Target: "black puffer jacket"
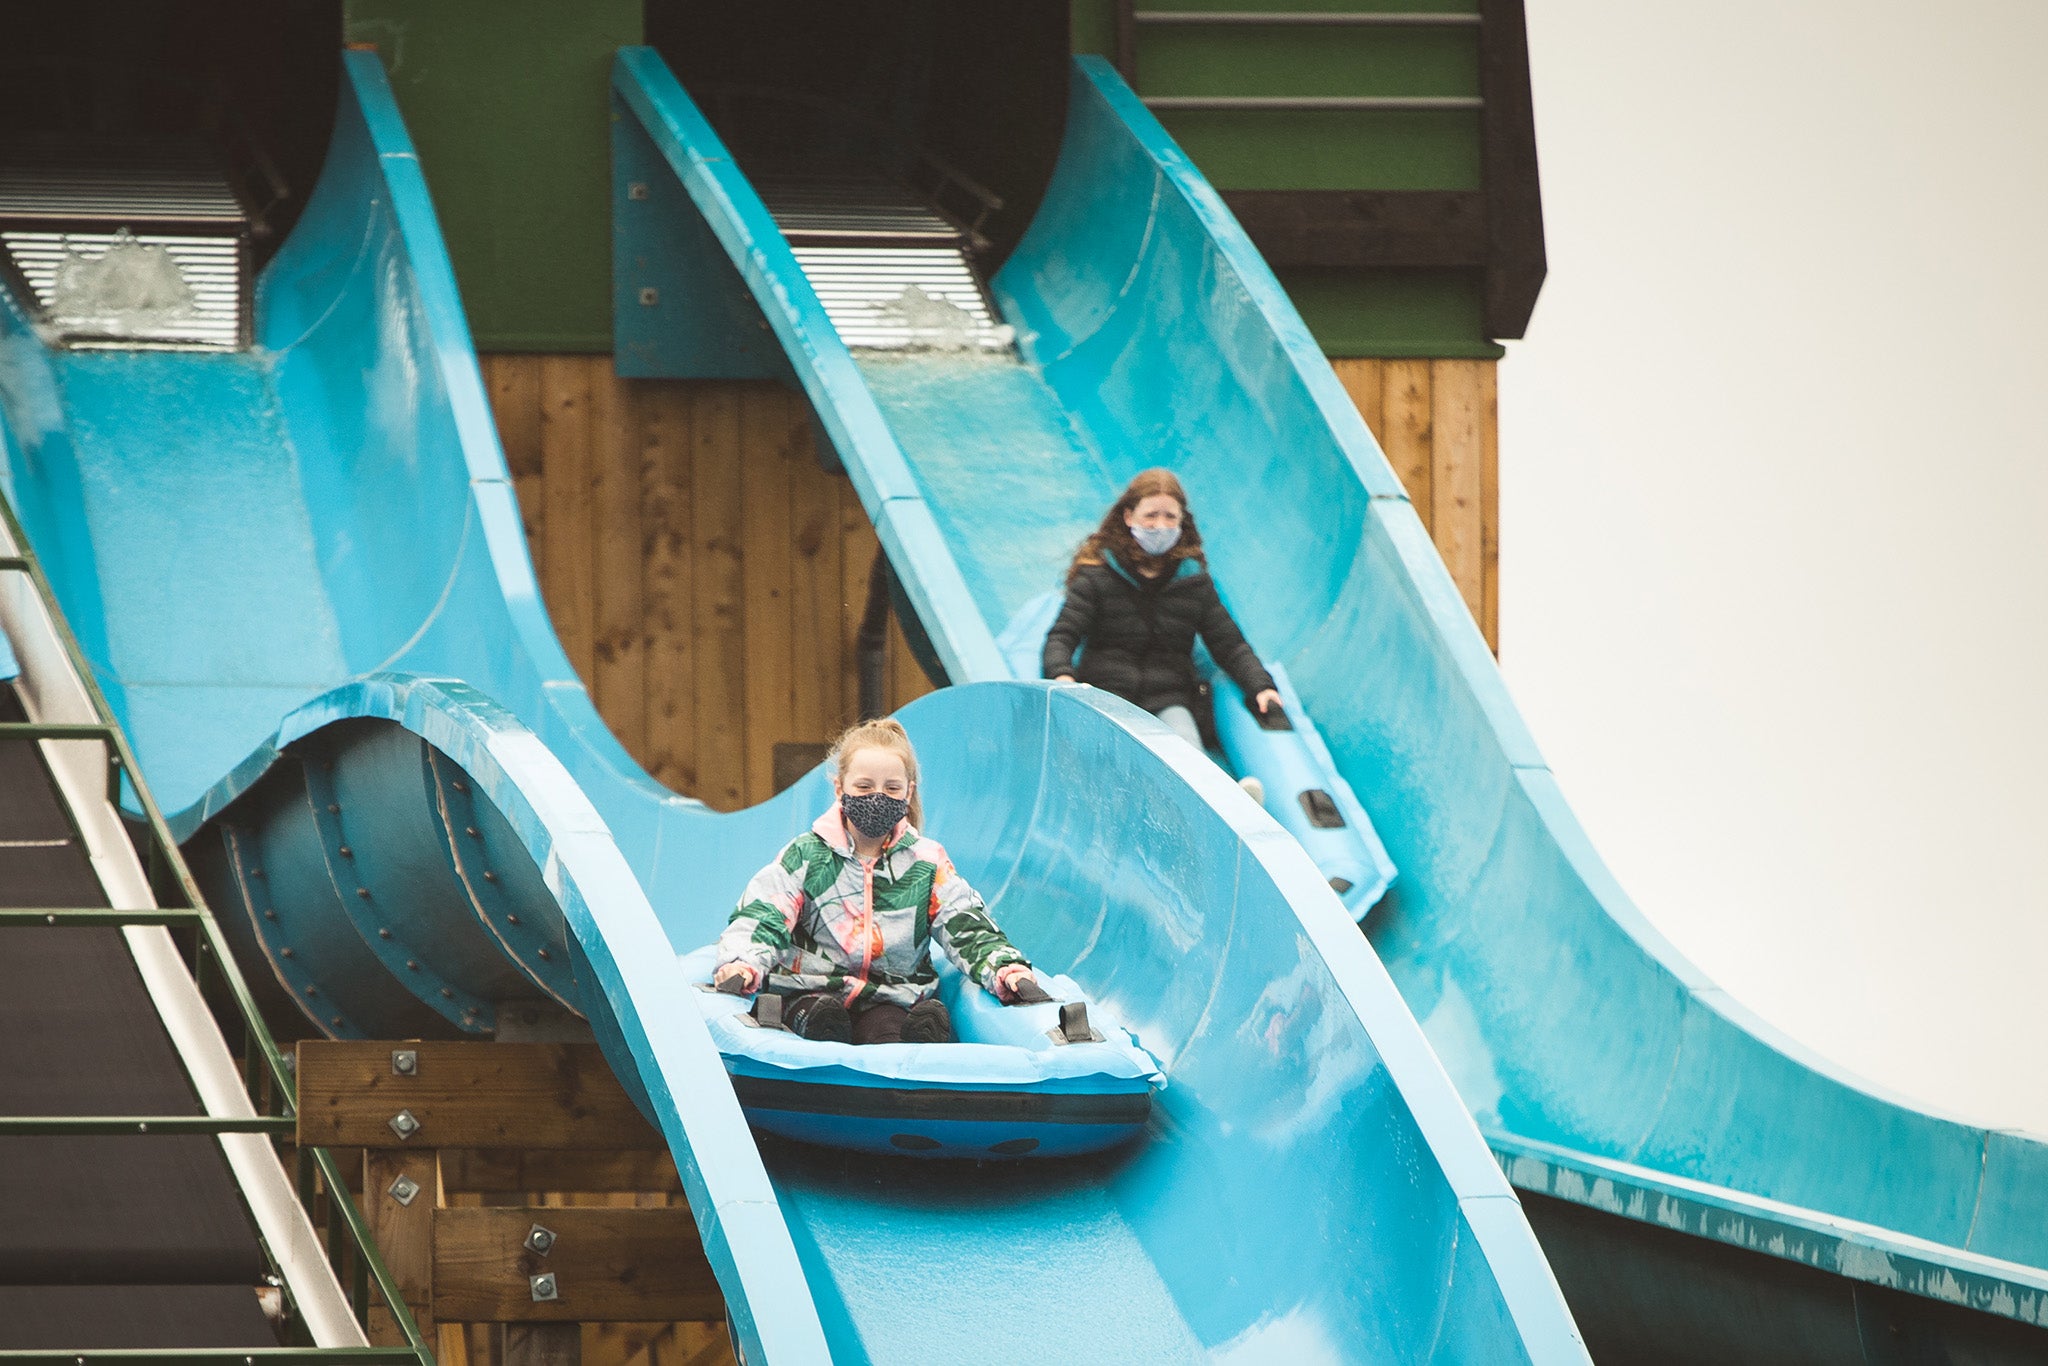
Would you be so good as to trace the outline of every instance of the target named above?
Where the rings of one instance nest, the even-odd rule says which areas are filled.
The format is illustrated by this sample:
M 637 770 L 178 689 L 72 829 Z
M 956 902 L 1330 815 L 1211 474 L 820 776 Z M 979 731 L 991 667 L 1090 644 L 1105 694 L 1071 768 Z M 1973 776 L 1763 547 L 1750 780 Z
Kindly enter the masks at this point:
M 1048 634 L 1043 651 L 1043 674 L 1047 679 L 1070 673 L 1079 681 L 1101 688 L 1155 713 L 1173 704 L 1197 709 L 1197 680 L 1193 665 L 1194 639 L 1199 632 L 1213 658 L 1251 698 L 1274 683 L 1220 600 L 1212 578 L 1195 559 L 1182 559 L 1173 575 L 1156 580 L 1135 576 L 1106 554 L 1104 564 L 1083 566 L 1069 581 L 1063 609 Z M 1083 652 L 1077 667 L 1074 657 L 1078 648 Z

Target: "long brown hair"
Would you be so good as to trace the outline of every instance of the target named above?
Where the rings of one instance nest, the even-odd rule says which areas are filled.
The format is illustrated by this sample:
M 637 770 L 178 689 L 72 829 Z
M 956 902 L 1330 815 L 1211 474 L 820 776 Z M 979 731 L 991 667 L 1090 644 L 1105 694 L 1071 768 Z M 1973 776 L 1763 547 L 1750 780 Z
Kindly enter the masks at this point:
M 1150 557 L 1138 546 L 1125 519 L 1145 498 L 1157 495 L 1171 496 L 1182 510 L 1181 534 L 1177 543 L 1162 558 L 1175 563 L 1188 558 L 1206 566 L 1201 537 L 1182 484 L 1172 472 L 1161 467 L 1141 471 L 1110 506 L 1098 528 L 1083 541 L 1068 568 L 1069 583 L 1085 566 L 1103 564 L 1105 551 L 1114 555 L 1119 563 L 1131 569 Z
M 910 824 L 921 832 L 924 828 L 917 757 L 907 733 L 900 723 L 891 717 L 859 722 L 841 734 L 827 757 L 835 775 L 843 781 L 848 764 L 855 753 L 866 748 L 879 748 L 895 754 L 903 761 L 910 786 L 908 817 Z

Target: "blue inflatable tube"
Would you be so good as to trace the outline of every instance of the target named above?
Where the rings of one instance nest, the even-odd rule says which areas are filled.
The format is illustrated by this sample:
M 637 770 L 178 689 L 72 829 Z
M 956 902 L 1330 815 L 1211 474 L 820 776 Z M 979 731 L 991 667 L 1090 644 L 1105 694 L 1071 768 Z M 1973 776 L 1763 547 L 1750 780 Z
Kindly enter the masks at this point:
M 1249 710 L 1241 691 L 1198 644 L 1195 664 L 1210 684 L 1217 732 L 1226 766 L 1238 777 L 1256 777 L 1264 787 L 1266 811 L 1298 840 L 1355 919 L 1362 921 L 1395 879 L 1396 869 L 1366 812 L 1343 776 L 1285 672 L 1277 663 L 1268 667 L 1283 701 L 1284 717 L 1264 720 Z M 1025 602 L 997 639 L 997 647 L 1011 672 L 1024 680 L 1040 676 L 1042 646 L 1064 602 L 1064 594 L 1054 590 Z
M 1362 805 L 1338 770 L 1320 734 L 1301 703 L 1283 666 L 1268 666 L 1282 700 L 1282 711 L 1263 716 L 1252 710 L 1234 680 L 1211 663 L 1208 670 L 1217 735 L 1235 772 L 1257 777 L 1264 786 L 1264 807 L 1302 846 L 1354 917 L 1362 920 L 1391 884 L 1395 869 Z
M 939 959 L 939 995 L 952 1013 L 957 1044 L 906 1044 L 854 1045 L 810 1041 L 782 1029 L 761 1027 L 750 1014 L 753 998 L 716 992 L 710 985 L 717 949 L 706 945 L 679 960 L 748 1120 L 758 1130 L 807 1143 L 886 1155 L 985 1160 L 1073 1156 L 1115 1147 L 1139 1137 L 1149 1122 L 1153 1092 L 1165 1084 L 1156 1062 L 1067 977 L 1037 974 L 1052 1003 L 1007 1007 Z M 1088 1005 L 1087 1035 L 1062 1027 L 1062 1004 Z

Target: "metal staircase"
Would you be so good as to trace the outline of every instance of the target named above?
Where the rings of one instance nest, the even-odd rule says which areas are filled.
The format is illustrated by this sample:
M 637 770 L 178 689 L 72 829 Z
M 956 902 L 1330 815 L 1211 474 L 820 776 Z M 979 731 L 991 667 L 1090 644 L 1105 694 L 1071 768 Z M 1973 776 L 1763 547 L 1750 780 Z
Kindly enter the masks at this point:
M 272 1145 L 295 1134 L 294 1083 L 144 784 L 10 509 L 0 509 L 0 626 L 17 662 L 0 680 L 0 1363 L 152 1359 L 387 1362 L 429 1366 L 431 1359 L 367 1237 L 334 1159 L 324 1148 L 297 1148 L 295 1182 Z M 366 1333 L 373 1285 L 390 1312 L 396 1346 L 371 1347 Z M 123 797 L 143 818 L 123 819 Z

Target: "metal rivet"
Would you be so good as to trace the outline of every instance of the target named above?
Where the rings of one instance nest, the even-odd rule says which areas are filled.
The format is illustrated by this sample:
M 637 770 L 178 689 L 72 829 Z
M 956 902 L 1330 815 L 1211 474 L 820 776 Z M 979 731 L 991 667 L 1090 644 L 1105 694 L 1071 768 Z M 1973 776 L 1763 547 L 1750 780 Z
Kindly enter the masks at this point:
M 263 912 L 264 918 L 270 921 L 275 921 L 279 918 L 277 912 L 273 909 L 268 909 Z
M 388 1125 L 401 1140 L 407 1140 L 421 1129 L 421 1121 L 408 1109 L 403 1109 L 388 1121 Z
M 394 1049 L 391 1054 L 391 1069 L 394 1076 L 413 1076 L 417 1074 L 418 1066 L 417 1050 L 412 1049 Z
M 388 1194 L 402 1206 L 409 1206 L 420 1192 L 420 1185 L 402 1172 L 388 1188 Z
M 488 882 L 495 882 L 497 879 L 495 871 L 485 870 L 482 875 L 484 880 Z
M 449 999 L 453 999 L 454 995 L 453 989 L 443 986 L 440 990 L 440 995 L 444 998 Z
M 419 964 L 416 960 L 408 959 L 405 966 L 410 970 L 419 971 Z
M 537 950 L 539 957 L 545 960 L 551 960 L 552 955 L 549 949 L 545 947 L 542 947 Z
M 251 868 L 249 875 L 253 878 L 261 878 L 265 876 L 264 871 L 261 867 Z
M 305 989 L 306 993 L 309 997 L 317 997 L 319 993 L 318 985 L 309 984 Z
M 480 838 L 480 833 L 476 825 L 465 826 L 465 834 L 473 838 Z
M 638 298 L 641 307 L 652 307 L 659 304 L 659 292 L 657 288 L 649 286 L 639 289 Z
M 370 898 L 371 894 L 368 889 L 360 887 L 356 889 L 358 897 L 366 900 Z
M 533 1224 L 523 1244 L 528 1250 L 543 1256 L 547 1255 L 555 1244 L 557 1234 L 540 1224 Z
M 351 846 L 345 844 L 341 844 L 338 849 L 339 855 L 344 858 L 353 858 L 353 852 Z
M 379 927 L 378 934 L 381 939 L 388 940 L 392 939 L 392 932 L 387 928 Z
M 338 804 L 330 803 L 326 809 L 331 814 L 338 814 L 341 809 Z
M 468 790 L 466 783 L 459 779 L 452 781 L 451 785 L 456 792 L 467 792 Z
M 46 924 L 55 925 L 57 919 L 54 914 L 48 914 L 46 917 Z
M 635 201 L 644 201 L 650 198 L 650 189 L 648 183 L 635 181 L 628 184 L 628 199 Z
M 148 1126 L 147 1122 L 138 1122 L 137 1129 L 139 1133 L 146 1133 L 148 1130 Z
M 521 924 L 519 915 L 508 913 L 506 917 L 508 924 L 515 925 Z
M 534 1302 L 552 1302 L 558 1299 L 559 1293 L 555 1274 L 551 1272 L 530 1276 L 531 1297 Z
M 342 1016 L 336 1015 L 330 1018 L 331 1025 L 338 1028 L 342 1026 L 344 1022 Z
M 289 959 L 295 957 L 295 950 L 289 947 L 282 947 L 279 951 L 281 957 Z

